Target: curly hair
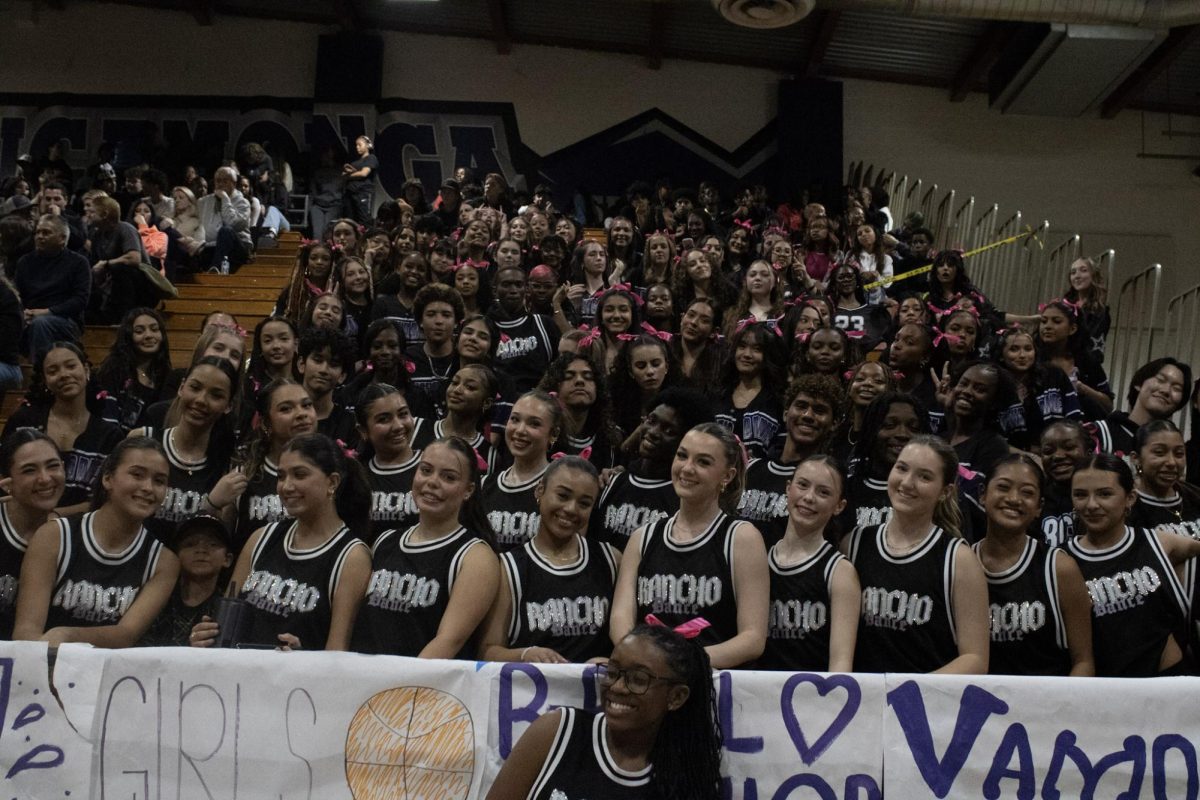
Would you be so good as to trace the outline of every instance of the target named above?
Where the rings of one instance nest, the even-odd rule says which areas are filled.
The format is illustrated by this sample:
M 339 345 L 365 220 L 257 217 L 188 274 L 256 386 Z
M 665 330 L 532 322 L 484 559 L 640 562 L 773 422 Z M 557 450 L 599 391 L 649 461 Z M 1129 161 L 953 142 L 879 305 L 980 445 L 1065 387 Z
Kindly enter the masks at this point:
M 620 443 L 620 434 L 612 420 L 612 413 L 606 377 L 603 369 L 584 354 L 564 353 L 551 362 L 537 386 L 541 390 L 558 395 L 566 378 L 567 369 L 574 361 L 584 361 L 592 372 L 595 386 L 595 399 L 580 430 L 570 430 L 569 425 L 565 419 L 560 443 L 568 436 L 585 437 L 591 435 L 603 440 L 611 448 L 615 449 Z M 553 449 L 562 449 L 557 442 Z
M 138 364 L 142 357 L 133 340 L 133 325 L 137 318 L 143 316 L 152 317 L 159 327 L 161 335 L 160 347 L 150 358 L 147 373 L 155 388 L 162 389 L 172 370 L 166 321 L 158 311 L 144 307 L 130 309 L 121 321 L 109 353 L 97 370 L 97 383 L 110 393 L 122 390 L 129 382 L 137 380 Z

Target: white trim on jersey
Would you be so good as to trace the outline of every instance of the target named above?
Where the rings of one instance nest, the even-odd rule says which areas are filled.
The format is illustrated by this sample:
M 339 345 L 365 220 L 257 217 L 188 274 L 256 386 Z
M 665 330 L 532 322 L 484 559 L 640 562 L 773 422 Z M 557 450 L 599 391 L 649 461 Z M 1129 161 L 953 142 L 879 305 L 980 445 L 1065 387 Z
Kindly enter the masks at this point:
M 575 723 L 576 709 L 569 707 L 560 707 L 560 722 L 545 761 L 530 789 L 527 800 L 534 800 L 542 791 L 549 779 L 556 770 L 564 755 L 568 746 L 572 729 Z

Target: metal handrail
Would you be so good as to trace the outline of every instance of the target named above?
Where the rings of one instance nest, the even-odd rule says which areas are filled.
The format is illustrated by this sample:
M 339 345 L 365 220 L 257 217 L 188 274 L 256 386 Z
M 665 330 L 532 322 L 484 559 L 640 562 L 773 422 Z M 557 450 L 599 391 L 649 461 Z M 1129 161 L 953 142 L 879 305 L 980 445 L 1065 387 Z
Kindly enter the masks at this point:
M 1119 291 L 1107 352 L 1109 367 L 1108 374 L 1110 386 L 1119 394 L 1139 365 L 1149 360 L 1154 344 L 1154 327 L 1158 309 L 1161 286 L 1162 265 L 1156 263 L 1126 280 Z M 1144 313 L 1148 305 L 1150 314 Z
M 1186 364 L 1197 364 L 1200 360 L 1200 285 L 1196 285 L 1172 298 L 1167 304 L 1165 325 L 1161 332 L 1162 344 L 1160 345 L 1156 334 L 1152 350 L 1155 357 L 1171 354 Z M 1190 404 L 1180 412 L 1177 424 L 1187 437 L 1191 434 L 1191 421 Z
M 1045 269 L 1041 279 L 1038 294 L 1040 298 L 1045 299 L 1058 296 L 1061 287 L 1066 285 L 1066 279 L 1070 265 L 1076 260 L 1082 256 L 1082 241 L 1079 234 L 1074 234 L 1047 254 Z
M 948 245 L 947 230 L 952 224 L 955 195 L 955 191 L 951 188 L 937 205 L 934 214 L 934 221 L 937 231 L 935 242 L 935 247 L 944 247 Z

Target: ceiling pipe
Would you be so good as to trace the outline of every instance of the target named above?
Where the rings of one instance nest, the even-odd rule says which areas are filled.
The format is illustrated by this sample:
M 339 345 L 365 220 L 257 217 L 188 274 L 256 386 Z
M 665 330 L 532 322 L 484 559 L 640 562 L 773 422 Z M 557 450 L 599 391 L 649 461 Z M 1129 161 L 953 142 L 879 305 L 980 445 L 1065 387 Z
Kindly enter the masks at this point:
M 890 11 L 911 16 L 965 18 L 1009 21 L 1106 25 L 1124 25 L 1161 30 L 1186 25 L 1200 24 L 1200 0 L 888 0 L 819 0 L 819 8 L 842 10 Z

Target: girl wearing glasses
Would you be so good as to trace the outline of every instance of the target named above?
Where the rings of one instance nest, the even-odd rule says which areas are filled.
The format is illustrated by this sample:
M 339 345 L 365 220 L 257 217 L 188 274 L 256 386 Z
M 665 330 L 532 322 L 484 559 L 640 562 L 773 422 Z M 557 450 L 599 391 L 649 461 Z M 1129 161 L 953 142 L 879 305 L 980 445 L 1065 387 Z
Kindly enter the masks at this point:
M 602 713 L 564 707 L 547 713 L 534 722 L 514 747 L 487 796 L 487 800 L 549 799 L 586 796 L 595 800 L 674 797 L 714 800 L 721 794 L 720 762 L 721 734 L 716 718 L 710 659 L 704 649 L 664 626 L 638 625 L 617 644 L 608 663 L 597 667 Z

